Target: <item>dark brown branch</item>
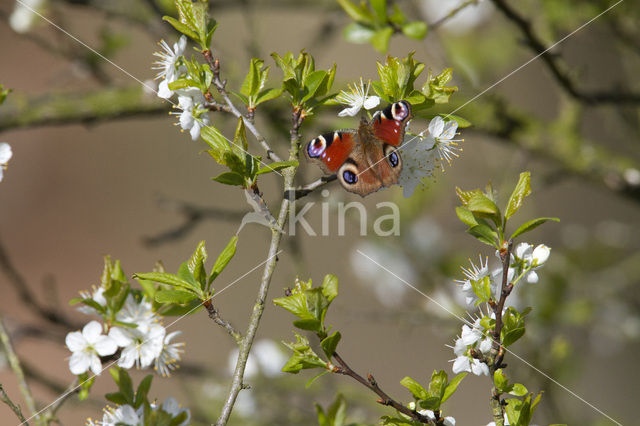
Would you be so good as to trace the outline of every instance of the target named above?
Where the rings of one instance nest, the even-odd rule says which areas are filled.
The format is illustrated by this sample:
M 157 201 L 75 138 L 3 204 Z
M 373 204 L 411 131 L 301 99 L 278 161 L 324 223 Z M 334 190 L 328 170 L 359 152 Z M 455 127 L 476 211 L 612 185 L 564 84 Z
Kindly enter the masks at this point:
M 230 323 L 222 318 L 219 312 L 215 307 L 211 301 L 211 299 L 207 299 L 203 304 L 207 311 L 210 318 L 217 324 L 221 326 L 233 337 L 237 344 L 241 344 L 243 338 L 241 333 L 236 330 Z
M 534 32 L 531 22 L 526 19 L 510 6 L 506 0 L 492 0 L 497 9 L 520 30 L 531 50 L 538 55 L 562 88 L 570 95 L 574 98 L 586 104 L 594 105 L 601 104 L 619 104 L 623 103 L 628 104 L 635 104 L 640 103 L 640 94 L 636 93 L 626 92 L 614 89 L 610 91 L 588 91 L 578 88 L 566 70 L 566 66 L 559 55 L 550 52 L 538 35 Z
M 324 176 L 309 184 L 297 187 L 293 190 L 289 190 L 285 192 L 284 197 L 292 201 L 302 198 L 306 196 L 314 191 L 319 188 L 337 179 L 337 175 L 333 174 L 334 175 Z
M 403 404 L 398 402 L 385 393 L 379 386 L 374 378 L 371 374 L 367 374 L 367 380 L 352 369 L 348 365 L 337 352 L 333 352 L 333 357 L 339 365 L 335 367 L 333 372 L 351 377 L 375 393 L 380 397 L 377 401 L 380 405 L 390 406 L 413 419 L 426 424 L 435 425 L 436 423 L 431 420 L 426 416 L 417 412 L 416 410 L 412 410 Z
M 13 403 L 13 402 L 6 393 L 1 383 L 0 386 L 0 400 L 9 406 L 10 408 L 22 423 L 20 423 L 29 426 L 25 418 L 22 413 L 21 408 L 17 405 Z

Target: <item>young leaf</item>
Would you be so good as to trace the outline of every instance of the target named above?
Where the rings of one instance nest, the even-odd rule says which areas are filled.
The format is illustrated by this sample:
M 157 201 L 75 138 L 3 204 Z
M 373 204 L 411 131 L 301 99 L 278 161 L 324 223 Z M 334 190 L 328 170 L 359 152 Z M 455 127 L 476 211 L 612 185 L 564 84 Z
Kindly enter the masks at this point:
M 280 170 L 289 167 L 295 167 L 299 165 L 298 161 L 293 160 L 289 161 L 285 161 L 275 162 L 262 167 L 255 174 L 258 175 L 271 172 Z
M 497 233 L 487 225 L 482 224 L 471 227 L 466 232 L 473 236 L 480 241 L 484 243 L 492 246 L 499 250 L 499 246 L 497 240 Z
M 523 396 L 527 394 L 528 392 L 527 388 L 523 385 L 519 383 L 514 383 L 511 388 L 511 389 L 508 393 L 515 396 Z
M 463 372 L 457 375 L 448 383 L 441 399 L 441 403 L 443 403 L 453 395 L 460 383 L 466 376 L 469 373 Z
M 332 335 L 327 337 L 321 341 L 321 346 L 326 356 L 330 359 L 333 355 L 341 338 L 341 333 L 336 331 Z
M 211 274 L 209 278 L 209 284 L 223 271 L 234 256 L 236 252 L 238 240 L 238 236 L 233 236 L 227 245 L 220 254 L 216 260 L 212 269 Z
M 524 223 L 512 234 L 510 238 L 514 239 L 519 236 L 534 229 L 544 223 L 548 221 L 560 222 L 559 218 L 553 217 L 540 217 L 542 218 L 537 218 Z
M 136 392 L 134 404 L 134 408 L 139 408 L 143 403 L 147 401 L 147 396 L 150 389 L 151 383 L 154 376 L 150 374 L 145 376 L 140 383 Z
M 494 373 L 494 384 L 496 388 L 499 392 L 504 393 L 508 392 L 511 388 L 509 386 L 509 380 L 503 373 L 502 369 L 497 369 Z
M 402 26 L 402 31 L 406 36 L 414 39 L 421 40 L 426 36 L 427 32 L 427 26 L 425 22 L 419 21 L 413 21 L 415 22 L 410 22 Z
M 330 303 L 338 294 L 338 279 L 335 275 L 331 274 L 327 274 L 324 278 L 321 288 L 322 288 L 322 293 L 327 299 Z
M 387 52 L 390 39 L 394 31 L 392 27 L 388 26 L 388 27 L 383 28 L 376 31 L 370 41 L 372 46 L 381 53 L 385 53 Z
M 152 272 L 148 273 L 137 273 L 132 276 L 135 278 L 143 279 L 165 284 L 176 287 L 181 287 L 190 290 L 194 289 L 194 284 L 184 280 L 173 274 L 157 272 Z
M 210 179 L 223 184 L 235 186 L 240 186 L 245 187 L 245 178 L 241 174 L 234 172 L 228 172 L 224 172 L 216 177 Z
M 525 197 L 531 193 L 530 180 L 530 171 L 520 173 L 519 180 L 510 197 L 505 211 L 505 218 L 508 219 L 514 214 L 515 214 L 522 204 Z
M 481 213 L 489 215 L 499 215 L 500 211 L 496 204 L 490 199 L 485 195 L 481 193 L 476 193 L 470 198 L 466 207 L 473 213 Z
M 308 339 L 296 333 L 296 337 L 297 341 L 292 343 L 283 343 L 293 351 L 293 354 L 282 369 L 282 371 L 296 374 L 303 369 L 323 368 L 327 368 L 327 363 L 324 361 L 310 348 Z
M 189 260 L 187 262 L 187 266 L 189 270 L 196 280 L 200 285 L 203 290 L 206 283 L 206 272 L 204 268 L 204 264 L 207 258 L 207 253 L 205 245 L 205 241 L 200 241 Z
M 369 10 L 365 5 L 359 6 L 353 3 L 349 0 L 338 0 L 339 5 L 343 8 L 346 13 L 355 21 L 364 22 L 373 22 L 373 16 Z
M 400 384 L 408 389 L 414 397 L 416 399 L 420 399 L 422 400 L 428 398 L 428 393 L 426 389 L 420 384 L 416 381 L 410 377 L 406 376 L 400 382 Z
M 455 208 L 456 213 L 458 217 L 462 222 L 470 227 L 472 227 L 478 225 L 478 222 L 471 211 L 468 208 L 459 206 Z
M 371 27 L 367 26 L 358 22 L 352 22 L 346 26 L 343 31 L 343 36 L 345 40 L 354 43 L 360 44 L 365 43 L 369 43 L 374 35 L 376 31 Z
M 155 300 L 159 303 L 165 304 L 170 303 L 179 305 L 183 305 L 197 298 L 198 296 L 192 292 L 178 289 L 170 289 L 166 290 L 162 290 L 158 291 L 155 295 Z

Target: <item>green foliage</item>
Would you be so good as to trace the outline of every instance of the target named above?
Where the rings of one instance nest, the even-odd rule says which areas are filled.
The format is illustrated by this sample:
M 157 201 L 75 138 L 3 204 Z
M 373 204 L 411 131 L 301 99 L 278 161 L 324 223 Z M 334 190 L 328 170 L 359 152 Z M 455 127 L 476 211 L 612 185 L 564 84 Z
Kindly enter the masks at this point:
M 0 84 L 0 105 L 3 103 L 8 95 L 12 90 L 13 89 L 6 89 L 5 90 L 4 85 Z
M 344 398 L 342 394 L 338 394 L 334 402 L 325 411 L 322 406 L 316 403 L 315 406 L 317 414 L 318 424 L 320 426 L 346 426 L 346 412 L 347 406 Z
M 456 207 L 456 213 L 459 219 L 468 227 L 467 232 L 483 243 L 490 245 L 499 250 L 505 243 L 505 233 L 507 222 L 521 207 L 525 199 L 531 192 L 529 172 L 522 172 L 504 210 L 504 217 L 496 203 L 496 196 L 490 184 L 484 191 L 478 189 L 467 191 L 456 188 L 456 192 L 463 206 Z M 525 233 L 548 221 L 559 221 L 559 218 L 544 217 L 531 220 L 521 225 L 507 240 L 512 240 Z
M 172 90 L 184 89 L 190 87 L 199 89 L 202 93 L 206 93 L 209 89 L 213 80 L 213 74 L 210 68 L 207 64 L 202 64 L 193 58 L 190 60 L 182 57 L 178 60 L 187 69 L 186 77 L 178 79 L 168 84 L 169 89 Z
M 172 314 L 192 312 L 203 302 L 208 300 L 214 295 L 214 290 L 211 286 L 213 282 L 228 264 L 235 254 L 237 245 L 238 237 L 234 235 L 218 257 L 210 274 L 206 272 L 205 263 L 208 256 L 204 241 L 200 242 L 189 259 L 181 264 L 176 274 L 167 273 L 162 270 L 146 273 L 136 273 L 133 277 L 139 280 L 146 294 L 158 304 L 158 309 L 166 316 L 168 311 Z
M 78 397 L 80 401 L 86 400 L 88 398 L 89 394 L 91 388 L 94 383 L 97 376 L 93 375 L 90 378 L 89 373 L 85 372 L 77 376 L 78 378 L 79 386 Z
M 377 63 L 377 69 L 380 81 L 372 81 L 371 85 L 378 96 L 390 103 L 405 99 L 412 104 L 414 115 L 425 117 L 433 117 L 425 112 L 437 103 L 447 103 L 452 94 L 457 91 L 457 87 L 447 85 L 452 76 L 452 68 L 444 69 L 440 74 L 433 76 L 430 71 L 425 83 L 418 90 L 415 86 L 416 80 L 425 69 L 425 65 L 413 58 L 414 53 L 409 53 L 405 58 L 399 58 L 388 56 L 385 63 Z M 469 123 L 459 117 L 452 117 L 457 118 L 464 124 Z
M 499 369 L 494 372 L 494 385 L 497 390 L 501 393 L 508 393 L 515 396 L 525 396 L 528 392 L 527 388 L 523 385 L 519 383 L 510 384 L 508 379 L 503 373 L 502 369 Z
M 508 347 L 525 334 L 525 326 L 524 317 L 530 312 L 531 308 L 527 308 L 521 313 L 512 307 L 508 307 L 502 316 L 503 326 L 501 333 L 501 341 L 503 346 Z
M 434 410 L 439 410 L 442 404 L 453 395 L 461 381 L 467 374 L 466 372 L 457 374 L 449 383 L 447 373 L 443 370 L 433 372 L 428 388 L 426 389 L 416 381 L 409 377 L 403 378 L 400 383 L 410 391 L 415 399 L 416 405 L 424 409 Z
M 268 88 L 264 88 L 269 74 L 269 67 L 264 67 L 264 61 L 257 58 L 252 58 L 250 64 L 248 73 L 244 80 L 239 93 L 233 92 L 247 107 L 250 110 L 254 110 L 259 104 L 278 97 L 282 93 L 282 89 Z
M 505 409 L 510 425 L 517 426 L 528 426 L 530 423 L 534 412 L 542 396 L 542 392 L 540 392 L 534 399 L 532 394 L 528 394 L 524 399 L 512 398 L 508 399 Z
M 393 34 L 401 32 L 413 39 L 422 40 L 427 34 L 427 25 L 421 21 L 408 21 L 406 16 L 395 3 L 391 4 L 391 13 L 389 13 L 389 5 L 387 0 L 373 0 L 363 1 L 357 4 L 349 0 L 337 0 L 341 7 L 353 21 L 344 28 L 343 34 L 346 40 L 355 43 L 369 43 L 381 53 L 385 53 L 388 49 L 390 39 Z
M 201 50 L 209 50 L 213 35 L 218 25 L 215 20 L 209 17 L 208 12 L 208 0 L 175 0 L 175 5 L 179 15 L 179 20 L 169 16 L 164 16 L 163 19 L 172 25 L 179 32 L 186 35 L 196 42 L 200 44 Z
M 295 109 L 300 110 L 303 116 L 307 116 L 312 115 L 315 108 L 326 103 L 337 95 L 335 94 L 329 94 L 335 77 L 336 67 L 335 63 L 330 70 L 316 70 L 313 56 L 303 51 L 295 58 L 292 52 L 288 52 L 283 57 L 275 53 L 271 55 L 279 68 L 283 71 L 283 77 L 282 90 L 290 96 L 291 102 Z
M 295 333 L 297 341 L 290 343 L 282 342 L 293 351 L 293 354 L 282 369 L 282 371 L 297 374 L 303 369 L 326 368 L 330 368 L 330 363 L 322 360 L 313 350 L 310 346 L 307 338 L 297 333 Z

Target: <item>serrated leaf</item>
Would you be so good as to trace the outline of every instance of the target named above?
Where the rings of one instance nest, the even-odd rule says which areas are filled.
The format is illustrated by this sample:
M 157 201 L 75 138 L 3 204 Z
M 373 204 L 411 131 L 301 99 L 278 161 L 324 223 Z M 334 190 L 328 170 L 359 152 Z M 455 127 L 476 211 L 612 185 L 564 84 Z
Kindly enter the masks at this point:
M 502 393 L 508 392 L 509 384 L 509 380 L 504 374 L 502 370 L 503 369 L 497 369 L 494 373 L 493 379 L 494 383 L 495 386 L 498 391 Z
M 531 194 L 530 179 L 530 171 L 520 173 L 519 180 L 514 189 L 508 201 L 505 211 L 505 218 L 508 219 L 517 212 L 517 211 L 522 205 L 524 198 Z
M 448 377 L 444 369 L 439 371 L 434 371 L 432 375 L 431 380 L 429 384 L 428 392 L 429 396 L 436 397 L 438 398 L 438 401 L 440 401 L 443 395 L 447 385 L 448 381 Z
M 418 40 L 422 40 L 427 34 L 427 24 L 421 21 L 414 21 L 406 24 L 402 26 L 402 32 L 408 37 Z
M 181 287 L 190 290 L 194 288 L 193 284 L 184 280 L 173 274 L 168 273 L 154 272 L 148 273 L 137 273 L 133 275 L 134 278 L 138 278 L 148 280 L 165 284 L 176 287 Z
M 312 71 L 305 79 L 304 82 L 304 86 L 306 91 L 306 95 L 302 99 L 303 103 L 313 98 L 321 85 L 323 81 L 327 76 L 327 72 L 323 70 Z
M 503 330 L 501 334 L 502 345 L 507 347 L 514 343 L 524 335 L 525 331 L 525 327 L 517 327 L 507 331 Z
M 419 399 L 423 400 L 429 397 L 426 389 L 422 385 L 412 378 L 406 375 L 400 382 L 400 384 L 408 389 L 414 397 L 415 399 Z
M 327 337 L 321 341 L 321 346 L 326 356 L 330 359 L 333 355 L 341 338 L 341 333 L 337 331 L 331 335 Z
M 537 218 L 524 223 L 512 234 L 510 238 L 514 239 L 519 236 L 534 229 L 544 223 L 550 221 L 559 222 L 561 219 L 554 217 L 540 217 L 542 218 Z
M 186 35 L 195 41 L 199 41 L 199 37 L 196 31 L 193 30 L 186 25 L 182 23 L 174 18 L 169 16 L 163 16 L 162 19 L 172 25 L 175 29 L 181 33 Z
M 214 154 L 210 152 L 210 154 L 218 163 L 223 164 L 221 160 L 225 152 L 230 149 L 229 143 L 225 137 L 213 126 L 209 125 L 201 128 L 201 136 L 204 141 L 214 150 Z
M 431 411 L 438 410 L 440 407 L 441 403 L 441 399 L 438 397 L 431 396 L 419 401 L 419 406 L 424 409 L 433 410 Z
M 465 191 L 461 189 L 458 187 L 456 187 L 455 191 L 463 206 L 467 206 L 472 197 L 479 193 L 482 193 L 478 190 L 473 190 Z
M 335 275 L 331 274 L 327 274 L 324 278 L 321 286 L 323 295 L 330 303 L 338 294 L 338 279 Z
M 183 305 L 197 298 L 198 296 L 192 292 L 184 290 L 176 289 L 170 289 L 166 290 L 161 290 L 156 293 L 155 298 L 156 302 L 164 304 L 171 303 L 179 305 Z
M 466 376 L 469 373 L 463 372 L 457 375 L 448 383 L 441 399 L 441 403 L 443 403 L 452 396 L 461 382 Z
M 212 272 L 209 278 L 209 283 L 211 283 L 226 267 L 231 260 L 235 255 L 237 248 L 238 236 L 233 236 L 227 244 L 216 260 L 212 269 Z
M 528 392 L 527 388 L 522 384 L 518 383 L 514 383 L 511 389 L 508 393 L 512 395 L 521 397 L 522 396 L 526 395 Z
M 315 316 L 312 315 L 307 306 L 307 299 L 306 295 L 302 293 L 298 293 L 287 297 L 277 298 L 273 300 L 273 303 L 287 310 L 301 319 L 305 319 L 316 320 Z
M 205 245 L 205 241 L 200 241 L 197 246 L 189 260 L 187 262 L 187 267 L 194 277 L 196 281 L 200 284 L 201 289 L 204 289 L 206 282 L 206 272 L 204 268 L 204 264 L 207 258 L 207 253 Z

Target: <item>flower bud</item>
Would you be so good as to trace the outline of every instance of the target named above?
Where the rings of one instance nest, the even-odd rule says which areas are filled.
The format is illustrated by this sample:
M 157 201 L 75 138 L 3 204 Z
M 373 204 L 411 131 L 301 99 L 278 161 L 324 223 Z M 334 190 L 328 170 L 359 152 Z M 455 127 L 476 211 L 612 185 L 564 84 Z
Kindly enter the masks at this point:
M 539 244 L 534 250 L 532 256 L 532 262 L 533 266 L 539 266 L 545 263 L 548 259 L 550 255 L 550 248 L 543 244 Z

